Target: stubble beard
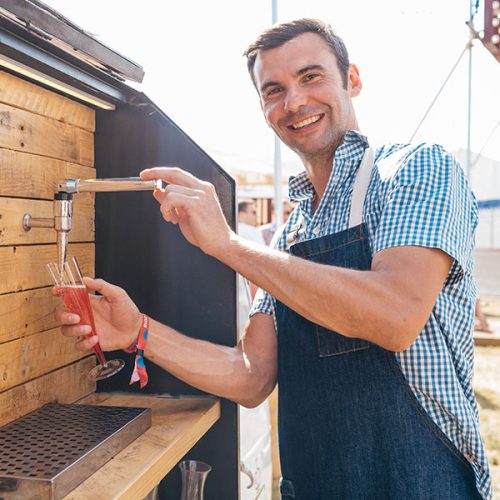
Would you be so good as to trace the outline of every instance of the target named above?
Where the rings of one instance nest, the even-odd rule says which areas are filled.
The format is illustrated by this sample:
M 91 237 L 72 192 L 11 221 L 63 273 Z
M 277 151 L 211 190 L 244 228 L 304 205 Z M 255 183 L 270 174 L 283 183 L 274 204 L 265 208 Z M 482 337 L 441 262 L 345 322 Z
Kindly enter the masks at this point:
M 307 164 L 312 166 L 317 165 L 328 165 L 331 167 L 336 150 L 342 143 L 344 139 L 345 131 L 336 131 L 328 142 L 322 146 L 310 151 L 299 148 L 292 148 L 299 156 L 304 164 Z

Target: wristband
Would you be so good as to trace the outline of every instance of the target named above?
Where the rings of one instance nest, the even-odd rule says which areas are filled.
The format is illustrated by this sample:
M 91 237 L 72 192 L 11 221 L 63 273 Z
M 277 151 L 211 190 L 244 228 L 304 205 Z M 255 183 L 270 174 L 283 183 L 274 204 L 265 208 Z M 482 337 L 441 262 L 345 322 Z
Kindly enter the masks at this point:
M 140 380 L 140 389 L 144 388 L 148 382 L 148 377 L 144 361 L 144 352 L 147 343 L 150 319 L 147 315 L 143 315 L 143 320 L 137 341 L 135 348 L 136 353 L 134 369 L 130 381 L 130 385 Z M 127 352 L 134 352 L 133 350 Z
M 144 321 L 144 316 L 142 313 L 143 318 L 142 319 L 141 327 L 137 336 L 133 343 L 129 345 L 129 347 L 122 349 L 125 352 L 130 354 L 132 353 L 136 353 L 139 336 L 142 328 L 142 324 Z

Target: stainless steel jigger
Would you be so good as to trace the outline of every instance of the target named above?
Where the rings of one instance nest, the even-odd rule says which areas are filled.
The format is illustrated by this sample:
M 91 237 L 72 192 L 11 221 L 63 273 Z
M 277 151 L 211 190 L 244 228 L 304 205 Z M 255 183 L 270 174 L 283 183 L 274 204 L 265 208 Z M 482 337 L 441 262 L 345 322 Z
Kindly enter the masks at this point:
M 59 269 L 62 270 L 67 259 L 68 234 L 72 227 L 72 200 L 73 194 L 84 192 L 109 192 L 142 191 L 151 191 L 162 188 L 162 180 L 143 180 L 138 177 L 128 177 L 124 178 L 90 179 L 85 180 L 77 179 L 66 179 L 58 183 L 58 190 L 54 196 L 54 218 L 34 218 L 27 212 L 23 218 L 23 227 L 26 232 L 32 228 L 39 227 L 45 228 L 49 227 L 55 229 L 57 233 L 57 245 Z

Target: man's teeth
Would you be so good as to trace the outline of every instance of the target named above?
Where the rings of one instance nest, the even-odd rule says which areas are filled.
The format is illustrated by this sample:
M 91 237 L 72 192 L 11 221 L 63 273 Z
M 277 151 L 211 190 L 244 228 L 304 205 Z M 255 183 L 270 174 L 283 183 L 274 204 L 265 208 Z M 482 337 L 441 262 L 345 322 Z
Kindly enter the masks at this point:
M 315 116 L 308 118 L 302 121 L 291 125 L 293 129 L 298 129 L 308 125 L 316 122 L 320 119 L 320 115 L 315 115 Z

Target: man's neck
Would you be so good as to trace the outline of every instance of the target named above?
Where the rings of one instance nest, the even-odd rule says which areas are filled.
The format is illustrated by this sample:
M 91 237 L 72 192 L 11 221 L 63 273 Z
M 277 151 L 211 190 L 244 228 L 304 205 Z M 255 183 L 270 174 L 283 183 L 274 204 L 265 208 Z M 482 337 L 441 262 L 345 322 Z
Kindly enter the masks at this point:
M 304 166 L 309 178 L 309 179 L 313 186 L 315 191 L 315 196 L 313 202 L 313 210 L 316 210 L 323 195 L 330 178 L 333 166 L 333 158 L 331 155 L 329 158 L 325 158 L 322 162 L 316 161 L 310 162 L 304 161 Z
M 317 209 L 328 184 L 332 172 L 334 159 L 338 147 L 342 144 L 344 138 L 343 134 L 338 140 L 336 145 L 328 151 L 324 151 L 324 154 L 319 154 L 309 157 L 301 157 L 305 169 L 316 193 L 313 202 L 313 212 Z

